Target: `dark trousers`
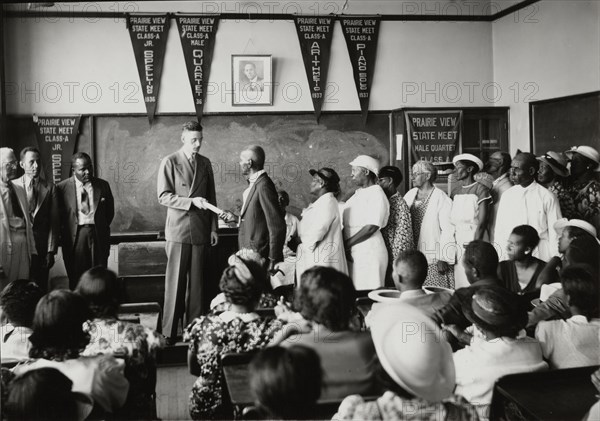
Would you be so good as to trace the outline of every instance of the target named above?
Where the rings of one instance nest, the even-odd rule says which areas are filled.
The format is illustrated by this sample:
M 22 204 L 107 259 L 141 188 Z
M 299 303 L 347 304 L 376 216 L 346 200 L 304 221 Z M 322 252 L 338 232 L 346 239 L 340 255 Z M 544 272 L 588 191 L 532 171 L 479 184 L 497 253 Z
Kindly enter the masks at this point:
M 107 266 L 108 256 L 100 255 L 98 248 L 95 229 L 94 225 L 80 225 L 78 228 L 74 246 L 70 253 L 63 249 L 63 256 L 67 273 L 69 280 L 69 286 L 72 291 L 76 287 L 80 277 L 84 272 L 93 267 L 98 265 Z
M 49 269 L 47 265 L 47 252 L 44 250 L 37 249 L 38 255 L 31 255 L 31 264 L 30 277 L 40 288 L 45 295 L 48 291 L 48 281 Z
M 170 338 L 176 338 L 179 321 L 184 319 L 184 323 L 190 323 L 193 319 L 205 314 L 208 309 L 204 292 L 205 276 L 207 263 L 208 245 L 193 245 L 167 241 L 166 244 L 167 264 L 165 278 L 165 296 L 163 309 L 162 328 L 163 335 Z

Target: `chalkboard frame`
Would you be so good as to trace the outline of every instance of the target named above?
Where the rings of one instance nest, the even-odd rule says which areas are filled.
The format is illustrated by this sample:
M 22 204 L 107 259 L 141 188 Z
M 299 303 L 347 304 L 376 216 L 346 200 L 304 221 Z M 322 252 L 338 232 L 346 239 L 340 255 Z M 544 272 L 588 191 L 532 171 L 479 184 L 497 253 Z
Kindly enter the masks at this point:
M 148 120 L 146 114 L 142 113 L 101 113 L 90 115 L 94 129 L 94 137 L 93 141 L 94 151 L 94 164 L 97 169 L 102 163 L 99 162 L 101 153 L 99 152 L 100 130 L 97 123 L 102 119 L 137 118 Z M 237 117 L 242 118 L 267 116 L 274 118 L 278 116 L 284 117 L 295 116 L 306 116 L 311 118 L 317 123 L 313 113 L 309 111 L 279 112 L 252 111 L 243 113 L 226 112 L 218 113 L 205 113 L 203 117 L 229 117 L 233 119 Z M 390 111 L 386 110 L 369 111 L 369 115 L 375 115 L 386 120 L 388 124 L 383 128 L 382 122 L 374 123 L 381 127 L 384 133 L 380 133 L 379 139 L 382 141 L 387 150 L 390 161 L 384 164 L 391 163 L 391 156 L 390 151 L 392 143 L 393 134 L 393 130 Z M 114 227 L 115 232 L 111 235 L 122 239 L 135 238 L 139 235 L 150 238 L 160 238 L 162 231 L 157 230 L 153 227 L 143 231 L 131 230 L 118 230 Z M 323 117 L 352 116 L 361 117 L 360 111 L 327 111 L 322 113 L 319 121 L 323 121 Z M 161 113 L 156 115 L 157 119 L 168 117 L 196 119 L 196 115 L 192 113 Z M 294 207 L 291 213 L 299 214 Z M 152 127 L 148 123 L 148 128 Z
M 539 115 L 538 111 L 549 105 L 554 105 L 562 103 L 572 102 L 581 99 L 586 99 L 596 97 L 600 102 L 600 91 L 594 91 L 590 92 L 542 100 L 529 102 L 529 117 L 530 151 L 535 154 L 548 152 L 546 151 L 548 150 L 538 151 L 538 146 L 542 143 L 536 137 L 536 124 L 544 124 L 536 122 L 536 115 Z M 596 145 L 589 145 L 597 148 L 599 147 Z M 578 145 L 570 145 L 574 147 Z M 562 150 L 557 152 L 563 152 Z M 600 143 L 600 138 L 598 140 Z

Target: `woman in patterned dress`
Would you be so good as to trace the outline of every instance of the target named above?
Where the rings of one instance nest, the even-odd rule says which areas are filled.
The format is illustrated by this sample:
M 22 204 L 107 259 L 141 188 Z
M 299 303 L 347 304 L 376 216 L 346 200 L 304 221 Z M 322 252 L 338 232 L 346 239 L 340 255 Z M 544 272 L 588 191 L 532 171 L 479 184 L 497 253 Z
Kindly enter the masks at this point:
M 275 335 L 283 326 L 281 321 L 276 319 L 263 319 L 254 312 L 268 279 L 265 269 L 257 262 L 233 255 L 228 261 L 229 265 L 225 270 L 220 281 L 220 287 L 231 307 L 219 314 L 211 314 L 197 318 L 185 329 L 184 339 L 190 342 L 188 353 L 188 366 L 191 374 L 198 376 L 192 388 L 190 399 L 190 413 L 193 419 L 231 419 L 233 415 L 223 397 L 224 382 L 220 360 L 221 354 L 233 352 L 237 353 L 254 351 L 266 347 Z
M 439 286 L 447 288 L 454 288 L 454 271 L 452 267 L 455 261 L 454 227 L 450 221 L 450 214 L 452 207 L 452 201 L 443 191 L 433 185 L 437 175 L 437 169 L 432 163 L 425 161 L 419 161 L 412 167 L 412 183 L 414 188 L 407 192 L 404 198 L 410 209 L 413 228 L 414 241 L 417 249 L 425 255 L 428 261 L 428 274 L 424 285 Z
M 598 174 L 600 171 L 600 153 L 594 148 L 587 146 L 579 146 L 565 152 L 571 163 L 570 171 L 573 181 L 573 183 L 569 191 L 575 205 L 575 213 L 572 218 L 585 220 L 593 225 L 600 232 L 600 183 L 598 180 Z
M 569 192 L 567 160 L 565 156 L 561 153 L 549 151 L 542 156 L 536 158 L 539 162 L 539 167 L 537 175 L 537 182 L 545 187 L 557 197 L 561 211 L 562 216 L 568 219 L 574 218 L 575 210 L 575 204 Z
M 85 272 L 80 279 L 76 290 L 87 302 L 93 314 L 93 319 L 84 325 L 84 329 L 92 338 L 81 355 L 92 356 L 100 354 L 113 355 L 125 361 L 125 376 L 130 383 L 130 387 L 126 403 L 119 411 L 118 419 L 157 419 L 155 390 L 157 366 L 156 367 L 156 351 L 164 345 L 164 338 L 152 329 L 130 322 L 119 320 L 117 314 L 120 301 L 120 288 L 115 272 L 100 266 L 97 266 Z

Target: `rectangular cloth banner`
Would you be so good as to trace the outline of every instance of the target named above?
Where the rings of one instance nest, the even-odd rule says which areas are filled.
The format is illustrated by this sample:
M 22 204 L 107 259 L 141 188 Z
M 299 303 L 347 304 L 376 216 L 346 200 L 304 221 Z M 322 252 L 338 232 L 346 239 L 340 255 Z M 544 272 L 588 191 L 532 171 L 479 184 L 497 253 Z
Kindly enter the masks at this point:
M 158 16 L 156 15 L 127 15 L 126 23 L 129 30 L 141 84 L 143 96 L 147 111 L 149 122 L 152 123 L 156 110 L 158 100 L 158 96 L 168 33 L 170 25 L 170 18 L 168 14 Z
M 191 16 L 187 15 L 176 17 L 178 27 L 189 79 L 192 91 L 198 121 L 201 121 L 206 95 L 206 90 L 209 79 L 210 69 L 216 34 L 220 18 L 220 15 L 205 15 Z
M 459 144 L 462 120 L 462 111 L 406 111 L 405 116 L 407 131 L 413 162 L 420 160 L 425 160 L 437 164 L 451 164 L 453 156 L 455 155 Z
M 327 83 L 327 76 L 329 63 L 334 20 L 332 17 L 309 17 L 295 16 L 294 19 L 297 31 L 310 90 L 317 122 L 320 117 L 322 106 L 324 100 Z
M 352 64 L 356 88 L 357 88 L 363 119 L 367 119 L 370 94 L 370 90 L 374 73 L 378 36 L 378 32 L 381 18 L 380 16 L 358 17 L 343 17 L 340 19 L 350 58 Z
M 69 171 L 72 157 L 79 130 L 79 126 L 81 115 L 40 116 L 34 115 L 33 119 L 40 157 L 46 180 L 51 181 L 55 184 L 69 177 Z

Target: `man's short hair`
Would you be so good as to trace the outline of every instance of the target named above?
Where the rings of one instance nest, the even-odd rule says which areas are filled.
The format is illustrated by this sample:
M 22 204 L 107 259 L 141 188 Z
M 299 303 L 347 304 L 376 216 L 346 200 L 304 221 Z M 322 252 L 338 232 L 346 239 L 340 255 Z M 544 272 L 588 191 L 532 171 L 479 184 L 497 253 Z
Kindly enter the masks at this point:
M 539 168 L 539 162 L 534 154 L 527 152 L 521 152 L 514 158 L 518 158 L 522 159 L 526 166 L 526 169 L 533 168 L 537 174 L 537 172 Z
M 562 286 L 569 299 L 569 305 L 577 308 L 583 315 L 589 319 L 600 317 L 599 305 L 600 297 L 600 289 L 597 280 L 597 274 L 594 268 L 587 265 L 579 264 L 575 264 L 567 267 L 561 271 L 560 275 Z
M 464 258 L 466 263 L 470 266 L 478 270 L 479 274 L 479 277 L 488 276 L 496 276 L 499 259 L 497 252 L 491 243 L 481 240 L 474 240 L 467 244 L 465 248 L 465 254 Z
M 200 132 L 204 131 L 202 126 L 199 122 L 195 121 L 188 121 L 182 125 L 182 132 L 187 131 L 195 131 Z
M 412 286 L 422 286 L 426 279 L 428 271 L 428 262 L 424 254 L 417 250 L 407 250 L 399 253 L 399 254 L 394 263 L 394 268 L 400 263 L 407 264 L 411 270 L 411 275 L 409 280 L 408 278 L 408 283 Z
M 30 146 L 26 146 L 28 147 L 23 148 L 20 153 L 20 160 L 22 161 L 25 157 L 25 155 L 29 152 L 36 153 L 41 156 L 40 152 L 36 147 Z
M 257 145 L 250 145 L 246 150 L 252 153 L 253 168 L 257 170 L 263 170 L 266 156 L 263 148 Z
M 12 148 L 6 147 L 1 147 L 0 150 L 0 159 L 4 159 L 8 157 L 10 154 L 15 155 L 14 151 Z
M 72 165 L 75 165 L 76 161 L 79 159 L 87 160 L 91 165 L 92 161 L 91 158 L 87 153 L 83 152 L 76 152 L 72 157 L 71 161 Z

